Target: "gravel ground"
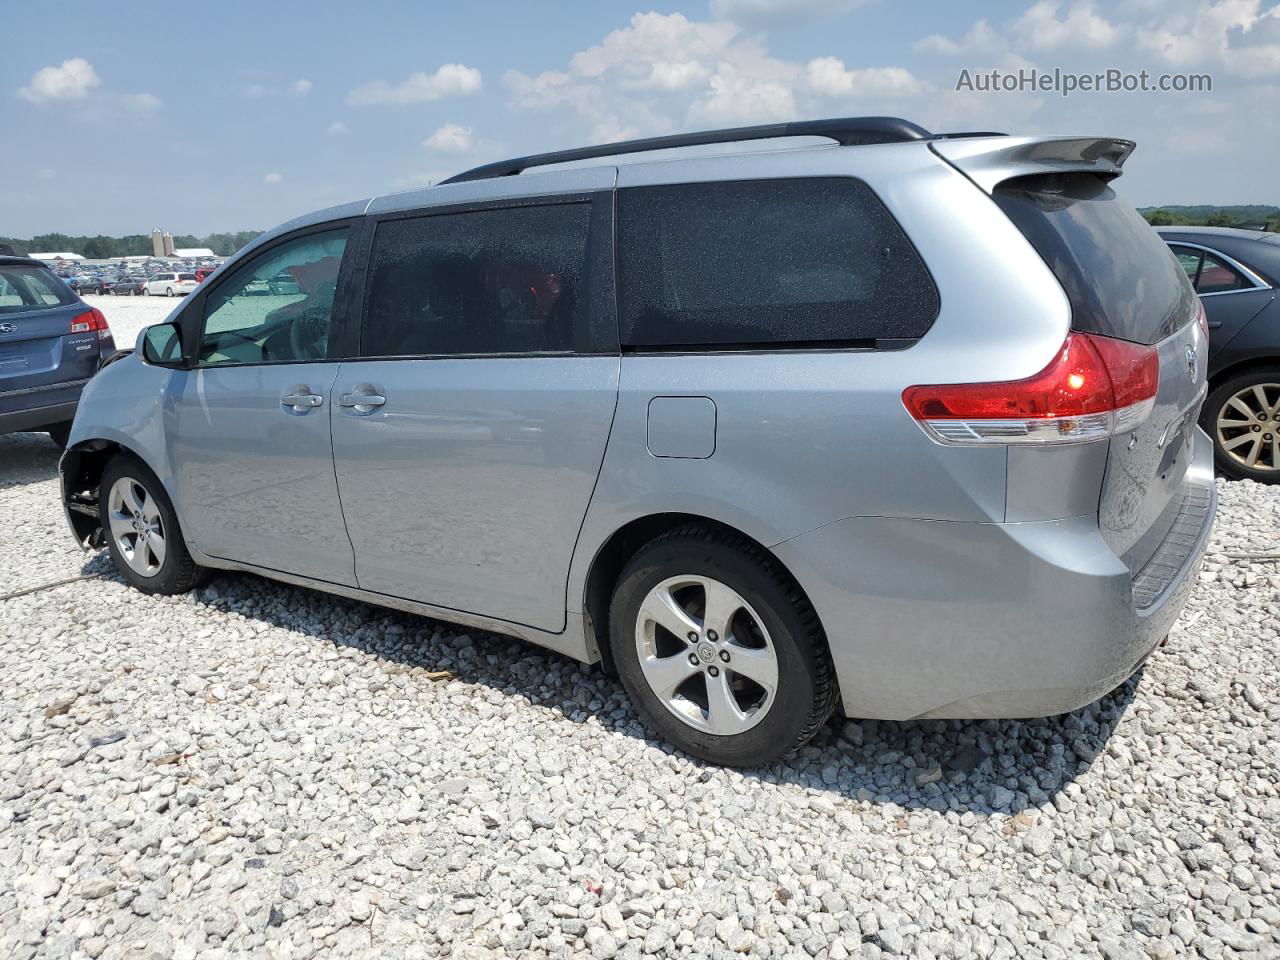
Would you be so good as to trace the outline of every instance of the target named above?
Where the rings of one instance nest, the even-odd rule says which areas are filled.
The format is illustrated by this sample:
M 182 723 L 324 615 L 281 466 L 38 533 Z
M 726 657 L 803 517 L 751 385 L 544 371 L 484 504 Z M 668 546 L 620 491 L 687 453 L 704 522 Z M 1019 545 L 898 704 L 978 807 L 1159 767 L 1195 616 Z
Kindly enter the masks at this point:
M 1212 555 L 1180 625 L 1142 673 L 1103 701 L 1063 718 L 1025 722 L 835 722 L 793 761 L 750 773 L 715 769 L 677 754 L 648 736 L 614 680 L 520 643 L 239 575 L 223 575 L 193 596 L 152 599 L 122 586 L 103 560 L 73 550 L 57 505 L 53 447 L 42 437 L 0 437 L 0 594 L 86 572 L 102 577 L 0 600 L 0 957 L 450 956 L 1067 957 L 1280 957 L 1280 653 L 1280 563 L 1233 560 L 1228 554 L 1280 554 L 1280 487 L 1225 482 Z
M 99 308 L 106 317 L 118 348 L 134 348 L 139 331 L 146 326 L 163 321 L 184 300 L 161 297 L 124 297 L 87 295 L 83 298 L 89 305 Z

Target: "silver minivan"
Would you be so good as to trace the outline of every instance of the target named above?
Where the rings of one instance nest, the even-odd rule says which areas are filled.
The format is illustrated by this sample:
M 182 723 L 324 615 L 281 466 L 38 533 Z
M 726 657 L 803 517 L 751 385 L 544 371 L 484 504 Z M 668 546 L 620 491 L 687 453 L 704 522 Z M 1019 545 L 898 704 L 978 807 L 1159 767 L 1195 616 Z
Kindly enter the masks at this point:
M 240 570 L 525 639 L 617 673 L 638 711 L 663 737 L 696 756 L 735 766 L 765 763 L 805 743 L 833 713 L 884 719 L 1029 717 L 1073 711 L 1124 682 L 1168 633 L 1192 586 L 1216 508 L 1209 443 L 1196 424 L 1205 389 L 1207 333 L 1195 294 L 1172 253 L 1111 187 L 1134 144 L 1114 139 L 930 133 L 902 119 L 860 118 L 716 131 L 526 157 L 478 168 L 429 189 L 349 203 L 286 223 L 243 250 L 86 387 L 62 464 L 63 499 L 78 542 L 109 549 L 122 576 L 146 593 L 188 591 L 209 569 Z

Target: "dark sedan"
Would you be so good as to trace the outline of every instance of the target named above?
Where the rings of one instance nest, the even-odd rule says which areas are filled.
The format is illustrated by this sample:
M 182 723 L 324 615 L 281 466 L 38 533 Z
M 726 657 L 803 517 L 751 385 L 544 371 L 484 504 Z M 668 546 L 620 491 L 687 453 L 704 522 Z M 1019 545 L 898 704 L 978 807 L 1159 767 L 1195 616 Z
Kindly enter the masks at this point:
M 143 295 L 146 281 L 146 277 L 126 277 L 115 281 L 112 286 L 110 293 L 117 296 L 129 295 L 138 296 Z
M 1159 228 L 1159 233 L 1181 262 L 1203 303 L 1210 331 L 1209 394 L 1201 413 L 1201 426 L 1213 438 L 1218 469 L 1223 475 L 1271 483 L 1280 482 L 1280 302 L 1276 289 L 1280 284 L 1280 234 L 1240 229 L 1185 226 Z

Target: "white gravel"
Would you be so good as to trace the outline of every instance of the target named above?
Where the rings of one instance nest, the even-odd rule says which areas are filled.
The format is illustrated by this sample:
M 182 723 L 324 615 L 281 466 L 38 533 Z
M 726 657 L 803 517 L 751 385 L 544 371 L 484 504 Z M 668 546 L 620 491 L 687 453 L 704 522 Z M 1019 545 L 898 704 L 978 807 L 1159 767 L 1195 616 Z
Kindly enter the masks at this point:
M 512 641 L 243 576 L 221 575 L 196 596 L 147 598 L 109 575 L 0 602 L 0 957 L 592 956 L 913 957 L 1275 957 L 1280 955 L 1280 645 L 1280 563 L 1229 559 L 1228 554 L 1280 554 L 1280 488 L 1226 482 L 1211 561 L 1179 627 L 1138 678 L 1099 703 L 1062 718 L 1025 722 L 835 723 L 793 761 L 753 773 L 715 769 L 676 754 L 647 736 L 616 682 L 560 657 Z M 0 438 L 0 594 L 107 566 L 73 552 L 58 508 L 52 446 L 32 435 Z
M 83 297 L 86 303 L 101 310 L 106 317 L 117 347 L 122 349 L 134 347 L 139 332 L 146 326 L 164 321 L 170 312 L 182 304 L 185 300 L 177 298 L 141 296 L 135 297 L 100 296 L 91 294 Z

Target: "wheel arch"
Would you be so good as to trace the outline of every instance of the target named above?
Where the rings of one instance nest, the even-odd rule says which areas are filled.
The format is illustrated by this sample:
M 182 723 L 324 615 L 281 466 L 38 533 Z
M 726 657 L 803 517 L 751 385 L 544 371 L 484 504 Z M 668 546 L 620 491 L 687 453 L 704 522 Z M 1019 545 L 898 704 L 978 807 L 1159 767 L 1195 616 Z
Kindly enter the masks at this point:
M 78 442 L 64 452 L 59 464 L 61 492 L 69 523 L 79 543 L 87 547 L 101 547 L 104 543 L 101 527 L 97 515 L 100 477 L 109 460 L 118 453 L 123 452 L 135 457 L 157 475 L 156 469 L 139 450 L 127 443 L 116 439 L 90 438 Z
M 1216 389 L 1227 380 L 1255 369 L 1273 368 L 1280 366 L 1280 354 L 1270 353 L 1243 357 L 1220 369 L 1216 370 L 1209 379 L 1208 387 L 1210 391 Z
M 629 559 L 647 543 L 670 531 L 686 525 L 699 525 L 719 530 L 745 539 L 771 558 L 817 615 L 810 598 L 793 573 L 766 545 L 739 528 L 708 516 L 682 512 L 662 512 L 636 517 L 616 529 L 601 543 L 590 563 L 585 581 L 582 603 L 588 646 L 594 646 L 599 652 L 602 667 L 611 675 L 617 674 L 608 637 L 609 609 L 619 576 Z

